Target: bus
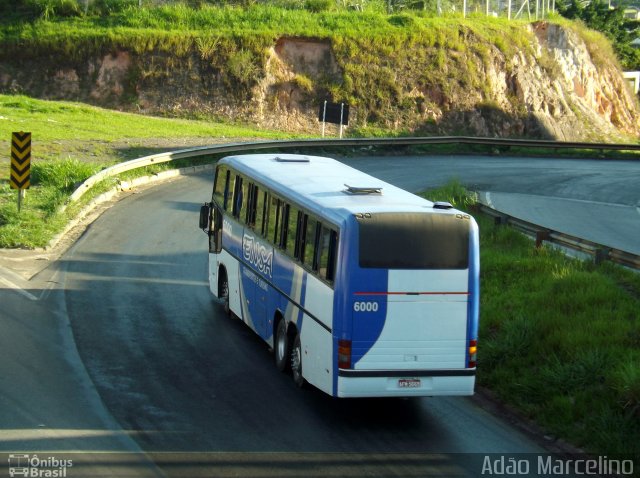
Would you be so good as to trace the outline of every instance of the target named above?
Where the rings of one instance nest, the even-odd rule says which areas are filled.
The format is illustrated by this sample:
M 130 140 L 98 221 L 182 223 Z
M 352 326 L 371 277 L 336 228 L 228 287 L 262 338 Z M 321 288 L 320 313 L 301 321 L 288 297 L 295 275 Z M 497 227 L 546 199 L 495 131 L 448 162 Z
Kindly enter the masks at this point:
M 251 154 L 225 157 L 217 163 L 211 200 L 200 208 L 200 226 L 209 236 L 209 283 L 212 294 L 219 299 L 227 313 L 241 319 L 272 348 L 278 370 L 290 373 L 296 385 L 310 384 L 333 397 L 391 397 L 467 395 L 474 394 L 479 313 L 479 249 L 478 228 L 474 218 L 444 202 L 431 202 L 332 159 L 294 154 Z

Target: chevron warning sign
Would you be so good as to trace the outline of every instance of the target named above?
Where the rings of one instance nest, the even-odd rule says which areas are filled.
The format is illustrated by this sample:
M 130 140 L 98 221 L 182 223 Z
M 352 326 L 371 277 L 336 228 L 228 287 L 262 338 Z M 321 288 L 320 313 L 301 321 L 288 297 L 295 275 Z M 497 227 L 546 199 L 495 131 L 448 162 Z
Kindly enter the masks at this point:
M 10 188 L 22 190 L 30 188 L 31 144 L 31 132 L 12 132 L 11 154 Z

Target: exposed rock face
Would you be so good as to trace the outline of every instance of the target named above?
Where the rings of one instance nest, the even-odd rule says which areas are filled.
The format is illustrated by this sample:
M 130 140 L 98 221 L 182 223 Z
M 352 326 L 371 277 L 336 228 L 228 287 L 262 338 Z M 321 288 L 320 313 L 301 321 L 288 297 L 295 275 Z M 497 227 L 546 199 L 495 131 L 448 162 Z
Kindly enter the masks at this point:
M 125 85 L 127 81 L 127 76 L 132 66 L 131 55 L 125 51 L 120 51 L 113 55 L 108 55 L 104 57 L 96 64 L 92 64 L 90 68 L 91 73 L 97 69 L 97 73 L 94 86 L 90 93 L 90 97 L 99 102 L 101 101 L 121 98 L 125 90 Z
M 586 44 L 576 33 L 555 24 L 540 22 L 532 25 L 531 47 L 508 57 L 494 45 L 486 45 L 483 55 L 474 54 L 472 50 L 443 52 L 436 47 L 425 46 L 426 55 L 412 57 L 411 51 L 399 51 L 375 67 L 366 63 L 366 55 L 358 56 L 325 40 L 283 37 L 266 49 L 262 58 L 245 56 L 241 47 L 215 56 L 194 44 L 191 50 L 179 55 L 164 51 L 154 51 L 140 55 L 126 49 L 71 64 L 63 61 L 42 68 L 43 61 L 17 65 L 8 62 L 0 62 L 0 91 L 19 92 L 50 99 L 69 99 L 142 112 L 182 115 L 194 114 L 253 122 L 263 127 L 300 131 L 319 132 L 318 106 L 325 99 L 333 100 L 338 95 L 347 96 L 354 102 L 350 123 L 357 126 L 376 125 L 430 134 L 466 134 L 482 136 L 547 138 L 572 141 L 583 140 L 623 141 L 640 134 L 638 99 L 630 92 L 616 65 L 611 61 L 594 63 Z M 468 32 L 467 42 L 478 41 Z
M 476 105 L 471 105 L 457 94 L 452 95 L 447 99 L 454 104 L 448 106 L 443 98 L 437 102 L 445 107 L 439 112 L 443 122 L 453 123 L 462 121 L 469 125 L 472 131 L 481 136 L 522 136 L 555 139 L 565 141 L 626 141 L 625 136 L 637 137 L 640 130 L 638 99 L 633 95 L 614 62 L 596 67 L 584 42 L 573 32 L 557 25 L 540 22 L 532 26 L 535 34 L 533 48 L 535 55 L 520 50 L 514 57 L 507 59 L 493 49 L 492 60 L 483 70 L 484 76 L 483 80 L 488 86 L 488 93 L 482 98 L 471 99 Z M 464 108 L 455 107 L 464 104 Z
M 541 108 L 536 109 L 536 114 L 556 132 L 555 137 L 570 139 L 578 139 L 585 136 L 584 132 L 576 134 L 576 128 L 584 127 L 585 121 L 596 131 L 616 136 L 621 132 L 630 135 L 638 135 L 637 99 L 631 93 L 617 68 L 612 64 L 602 68 L 595 67 L 585 43 L 574 33 L 557 25 L 539 22 L 535 27 L 536 36 L 542 48 L 546 48 L 557 65 L 560 75 L 550 83 L 552 90 L 547 98 L 555 98 L 552 102 L 540 100 Z M 534 87 L 529 85 L 529 91 L 534 91 Z
M 317 102 L 314 97 L 314 82 L 321 78 L 337 81 L 341 79 L 341 71 L 335 59 L 330 42 L 299 38 L 280 38 L 273 47 L 268 50 L 264 76 L 253 89 L 253 100 L 256 110 L 255 118 L 261 127 L 294 130 L 317 130 Z

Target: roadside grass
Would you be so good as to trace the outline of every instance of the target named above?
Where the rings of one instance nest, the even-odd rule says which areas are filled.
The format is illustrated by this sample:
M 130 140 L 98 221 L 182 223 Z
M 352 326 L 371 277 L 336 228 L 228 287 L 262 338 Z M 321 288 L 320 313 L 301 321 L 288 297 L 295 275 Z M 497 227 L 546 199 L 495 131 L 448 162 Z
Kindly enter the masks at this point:
M 424 125 L 423 110 L 440 111 L 440 106 L 426 92 L 434 91 L 433 97 L 467 97 L 470 90 L 479 90 L 488 95 L 483 72 L 495 56 L 513 57 L 519 51 L 532 52 L 533 35 L 527 21 L 480 16 L 466 19 L 460 15 L 435 16 L 419 11 L 388 14 L 385 9 L 367 2 L 364 12 L 339 8 L 322 11 L 310 11 L 303 8 L 283 8 L 279 5 L 253 4 L 244 7 L 203 5 L 197 9 L 181 4 L 144 8 L 131 7 L 107 16 L 57 17 L 39 18 L 29 22 L 0 21 L 0 61 L 6 61 L 9 71 L 21 69 L 14 59 L 47 63 L 49 58 L 62 59 L 68 68 L 82 70 L 89 59 L 103 57 L 108 53 L 127 51 L 134 57 L 152 58 L 148 61 L 135 61 L 123 85 L 124 91 L 119 100 L 126 108 L 135 108 L 138 85 L 162 87 L 178 71 L 187 71 L 192 78 L 215 76 L 234 99 L 252 97 L 254 89 L 267 76 L 268 52 L 280 38 L 310 38 L 329 43 L 338 68 L 305 80 L 298 78 L 297 85 L 310 98 L 350 103 L 359 113 L 353 116 L 352 125 L 382 127 L 391 130 L 403 125 L 416 132 Z M 191 114 L 188 108 L 170 110 L 173 115 Z M 40 94 L 42 86 L 34 85 L 31 94 Z M 430 131 L 436 127 L 430 123 L 424 126 Z M 211 114 L 205 108 L 196 114 Z M 19 80 L 14 88 L 21 89 Z
M 492 219 L 479 214 L 475 216 L 480 226 L 481 268 L 481 306 L 478 377 L 479 384 L 490 389 L 503 401 L 510 404 L 544 428 L 550 434 L 597 454 L 632 454 L 640 459 L 640 274 L 606 263 L 599 265 L 571 258 L 550 247 L 536 249 L 532 240 L 507 226 L 495 225 Z M 430 200 L 446 200 L 467 211 L 475 199 L 456 181 L 444 187 L 424 194 Z
M 284 132 L 262 131 L 254 128 L 200 121 L 160 118 L 111 111 L 78 103 L 45 101 L 22 96 L 0 95 L 0 148 L 4 149 L 9 159 L 11 131 L 28 131 L 32 133 L 32 167 L 31 188 L 27 190 L 21 211 L 17 211 L 17 192 L 9 187 L 9 161 L 6 168 L 0 168 L 0 248 L 28 248 L 43 247 L 61 230 L 79 209 L 77 205 L 62 213 L 59 210 L 78 184 L 101 169 L 125 160 L 174 148 L 182 140 L 204 144 L 213 144 L 223 140 L 282 139 L 295 137 Z M 108 180 L 102 187 L 94 188 L 86 198 L 90 198 L 115 185 L 115 180 Z M 127 178 L 147 173 L 140 171 L 123 176 Z M 160 143 L 158 147 L 151 146 Z
M 188 76 L 193 85 L 187 91 L 173 92 L 168 88 L 168 96 L 186 97 L 203 95 L 199 83 L 208 84 L 213 77 L 231 103 L 242 106 L 213 111 L 206 105 L 174 106 L 161 106 L 151 101 L 146 108 L 164 108 L 167 114 L 178 116 L 200 116 L 254 114 L 243 102 L 275 77 L 277 89 L 289 84 L 289 79 L 279 77 L 269 52 L 281 38 L 306 38 L 329 44 L 336 67 L 322 67 L 322 74 L 311 74 L 303 67 L 293 83 L 302 95 L 305 106 L 326 99 L 349 103 L 357 113 L 352 116 L 350 129 L 362 128 L 362 135 L 402 129 L 420 134 L 438 134 L 443 130 L 464 133 L 474 128 L 458 117 L 449 105 L 456 104 L 464 111 L 478 110 L 482 116 L 498 115 L 520 121 L 530 121 L 527 111 L 512 94 L 501 109 L 496 102 L 487 75 L 495 64 L 503 65 L 507 78 L 514 72 L 513 58 L 521 52 L 536 58 L 541 68 L 552 74 L 555 61 L 534 51 L 535 37 L 529 20 L 511 20 L 478 14 L 463 16 L 457 12 L 437 16 L 432 2 L 420 11 L 408 9 L 388 14 L 389 3 L 378 0 L 364 2 L 361 11 L 350 8 L 344 3 L 325 0 L 310 0 L 303 2 L 288 1 L 271 3 L 244 2 L 243 7 L 221 4 L 124 5 L 107 13 L 104 8 L 88 7 L 82 15 L 35 15 L 27 20 L 9 11 L 0 20 L 0 61 L 10 76 L 16 74 L 10 91 L 46 96 L 52 94 L 50 87 L 23 77 L 25 65 L 48 71 L 85 71 L 88 64 L 115 52 L 126 52 L 132 60 L 120 93 L 109 100 L 128 110 L 148 102 L 141 100 L 139 92 L 162 89 L 172 85 L 177 72 Z M 592 41 L 601 65 L 607 65 L 606 36 L 574 26 L 576 32 Z M 82 73 L 79 79 L 83 97 L 87 83 L 96 80 Z M 278 103 L 277 94 L 269 88 L 264 101 Z M 614 141 L 611 135 L 601 136 L 603 141 Z M 504 131 L 488 133 L 503 136 Z M 549 22 L 564 21 L 554 17 Z M 597 130 L 591 136 L 599 139 Z
M 19 95 L 0 95 L 0 124 L 2 131 L 31 131 L 34 136 L 33 141 L 91 141 L 99 144 L 149 138 L 170 138 L 174 140 L 181 138 L 253 138 L 257 137 L 277 139 L 289 138 L 293 135 L 282 132 L 260 130 L 255 127 L 193 120 L 162 118 L 114 111 L 73 102 L 41 100 Z M 10 138 L 3 137 L 2 141 Z

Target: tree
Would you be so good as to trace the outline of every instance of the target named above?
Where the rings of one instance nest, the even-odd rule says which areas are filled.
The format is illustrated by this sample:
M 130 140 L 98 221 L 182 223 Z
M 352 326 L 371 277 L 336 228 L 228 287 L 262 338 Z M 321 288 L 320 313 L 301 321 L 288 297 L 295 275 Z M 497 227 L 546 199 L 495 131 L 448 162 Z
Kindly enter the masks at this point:
M 566 6 L 560 5 L 559 10 L 562 15 L 571 19 L 580 19 L 590 28 L 601 32 L 611 40 L 615 51 L 624 69 L 629 70 L 635 70 L 640 69 L 640 52 L 630 44 L 639 34 L 638 21 L 624 17 L 625 5 L 621 4 L 611 9 L 609 4 L 601 0 L 587 1 L 574 1 Z

